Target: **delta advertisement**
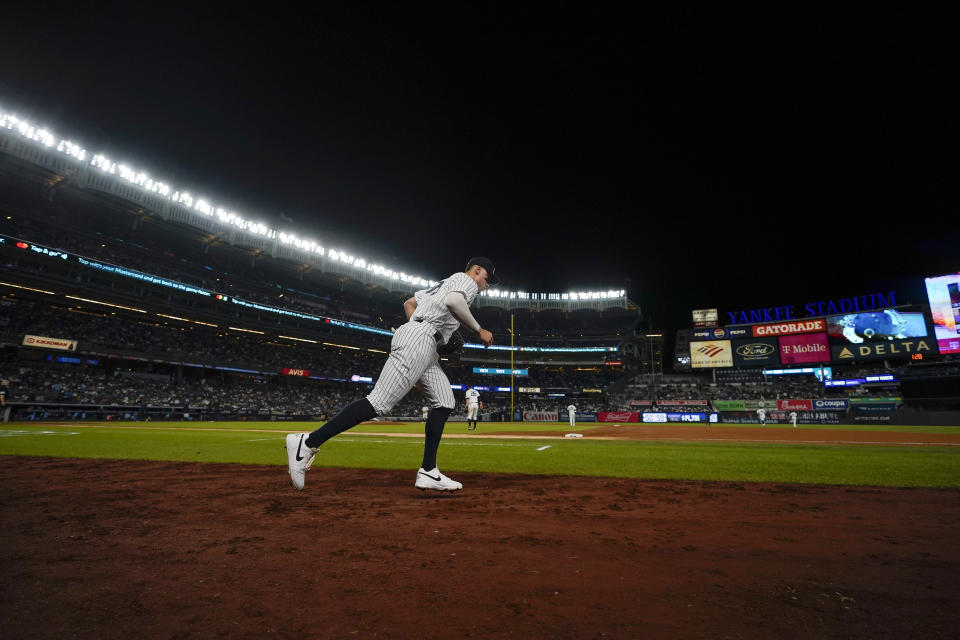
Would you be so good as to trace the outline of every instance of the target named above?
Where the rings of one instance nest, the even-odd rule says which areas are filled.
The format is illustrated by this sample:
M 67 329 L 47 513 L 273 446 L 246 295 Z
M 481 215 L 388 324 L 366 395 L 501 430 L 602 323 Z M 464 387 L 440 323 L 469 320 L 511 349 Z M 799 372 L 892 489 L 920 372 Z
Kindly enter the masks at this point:
M 848 361 L 870 359 L 906 359 L 918 354 L 925 355 L 936 355 L 935 342 L 931 339 L 908 339 L 850 345 L 836 345 L 831 348 L 831 354 L 834 361 Z
M 691 368 L 708 368 L 733 367 L 732 345 L 730 340 L 716 340 L 707 342 L 690 342 Z

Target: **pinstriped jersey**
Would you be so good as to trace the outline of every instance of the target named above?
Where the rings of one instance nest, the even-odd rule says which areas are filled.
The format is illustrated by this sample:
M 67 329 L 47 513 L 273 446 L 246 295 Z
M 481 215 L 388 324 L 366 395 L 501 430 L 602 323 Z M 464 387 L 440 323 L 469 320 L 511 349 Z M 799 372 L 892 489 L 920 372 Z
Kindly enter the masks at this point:
M 465 392 L 466 402 L 468 404 L 477 404 L 479 399 L 479 392 L 475 389 L 471 388 Z
M 477 283 L 463 271 L 452 275 L 431 288 L 418 291 L 414 294 L 417 303 L 417 307 L 412 317 L 413 320 L 420 320 L 429 324 L 442 334 L 444 344 L 448 341 L 452 333 L 459 328 L 460 323 L 450 312 L 444 301 L 447 295 L 452 292 L 457 292 L 463 295 L 466 301 L 467 305 L 471 305 L 478 293 Z

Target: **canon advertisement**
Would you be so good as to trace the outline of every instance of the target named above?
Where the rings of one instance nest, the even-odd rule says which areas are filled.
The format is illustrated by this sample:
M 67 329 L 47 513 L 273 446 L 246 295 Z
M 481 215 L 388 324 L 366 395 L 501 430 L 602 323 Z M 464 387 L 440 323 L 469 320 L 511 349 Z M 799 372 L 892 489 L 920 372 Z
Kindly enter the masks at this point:
M 940 354 L 960 353 L 960 272 L 937 277 L 926 278 L 925 283 L 933 324 L 935 338 Z
M 555 422 L 559 420 L 559 414 L 555 411 L 552 412 L 548 411 L 523 411 L 523 421 L 528 422 Z

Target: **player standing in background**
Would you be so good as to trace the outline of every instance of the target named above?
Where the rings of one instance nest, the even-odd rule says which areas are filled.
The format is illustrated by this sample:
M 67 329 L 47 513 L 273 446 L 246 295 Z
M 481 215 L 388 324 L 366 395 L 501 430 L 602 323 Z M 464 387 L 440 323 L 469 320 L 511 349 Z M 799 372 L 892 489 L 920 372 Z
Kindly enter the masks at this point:
M 429 407 L 428 406 L 424 405 L 421 410 L 421 420 L 425 423 L 428 417 L 429 409 Z
M 482 402 L 479 401 L 479 391 L 472 387 L 465 392 L 467 423 L 468 430 L 475 430 L 477 426 L 477 421 L 479 408 L 482 408 Z
M 576 406 L 571 403 L 567 408 L 569 419 L 569 423 L 570 427 L 574 427 L 576 420 Z
M 426 397 L 431 408 L 426 421 L 423 459 L 415 481 L 416 488 L 448 491 L 461 489 L 463 485 L 442 474 L 436 465 L 436 455 L 447 418 L 455 407 L 455 400 L 448 378 L 439 365 L 438 345 L 444 345 L 461 325 L 475 333 L 485 347 L 493 344 L 493 333 L 481 327 L 468 308 L 476 296 L 490 285 L 499 283 L 493 264 L 488 258 L 480 257 L 469 260 L 465 271 L 456 273 L 430 288 L 418 291 L 403 304 L 407 322 L 395 330 L 388 358 L 372 391 L 369 395 L 346 406 L 331 420 L 311 433 L 287 434 L 285 444 L 288 457 L 288 471 L 294 488 L 303 490 L 306 474 L 315 458 L 318 448 L 331 438 L 366 420 L 387 414 L 415 385 Z
M 765 409 L 761 408 L 757 409 L 757 415 L 760 422 L 764 427 L 766 423 L 766 413 Z
M 797 412 L 793 411 L 789 413 L 792 422 L 793 428 L 796 428 L 797 424 Z

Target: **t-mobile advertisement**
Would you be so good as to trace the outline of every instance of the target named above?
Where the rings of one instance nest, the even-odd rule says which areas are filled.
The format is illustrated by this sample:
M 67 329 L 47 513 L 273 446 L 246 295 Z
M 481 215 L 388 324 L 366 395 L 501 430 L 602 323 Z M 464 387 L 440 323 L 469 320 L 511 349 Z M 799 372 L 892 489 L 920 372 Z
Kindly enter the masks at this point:
M 780 356 L 783 365 L 810 363 L 829 362 L 831 357 L 826 334 L 821 333 L 784 336 L 779 337 Z

